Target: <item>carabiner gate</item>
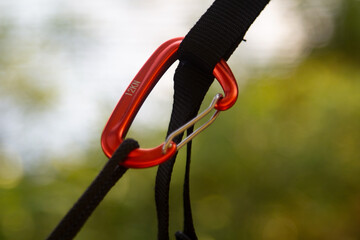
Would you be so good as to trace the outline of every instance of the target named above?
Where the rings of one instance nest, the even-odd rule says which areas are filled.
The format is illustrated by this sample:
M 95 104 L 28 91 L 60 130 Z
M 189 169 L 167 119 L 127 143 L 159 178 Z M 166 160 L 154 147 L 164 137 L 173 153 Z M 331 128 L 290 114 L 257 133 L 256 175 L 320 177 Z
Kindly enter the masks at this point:
M 111 157 L 126 136 L 128 130 L 138 111 L 153 88 L 161 77 L 177 58 L 177 50 L 183 38 L 174 38 L 162 44 L 150 57 L 132 81 L 119 101 L 112 113 L 102 133 L 101 142 L 102 148 L 106 156 Z M 172 157 L 176 152 L 179 149 L 213 122 L 220 112 L 228 109 L 236 102 L 238 91 L 236 80 L 230 69 L 223 59 L 214 68 L 213 73 L 215 77 L 219 82 L 224 92 L 224 98 L 221 94 L 217 94 L 209 107 L 195 118 L 168 136 L 167 140 L 162 144 L 157 147 L 150 149 L 137 148 L 128 155 L 128 159 L 121 164 L 128 168 L 143 168 L 155 166 L 160 164 Z M 212 109 L 216 109 L 215 113 L 208 121 L 177 145 L 172 140 L 176 135 L 180 134 L 193 125 L 209 113 Z

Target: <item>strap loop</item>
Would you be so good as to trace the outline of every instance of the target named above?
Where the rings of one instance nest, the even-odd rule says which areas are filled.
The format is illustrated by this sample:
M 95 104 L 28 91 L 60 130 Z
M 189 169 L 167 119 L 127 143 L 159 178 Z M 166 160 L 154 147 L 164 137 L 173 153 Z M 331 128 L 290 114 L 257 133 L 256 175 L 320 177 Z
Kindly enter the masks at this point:
M 222 59 L 227 60 L 242 40 L 247 30 L 270 0 L 215 0 L 213 4 L 199 20 L 185 37 L 180 46 L 178 52 L 180 62 L 174 76 L 174 101 L 172 113 L 168 131 L 168 135 L 196 116 L 205 95 L 214 79 L 212 73 L 215 65 Z M 156 180 L 155 193 L 158 221 L 158 240 L 169 240 L 169 191 L 172 171 L 175 162 L 176 154 L 172 159 L 160 165 L 158 169 Z M 181 140 L 183 135 L 182 133 L 173 140 L 178 144 Z M 191 217 L 191 211 L 183 215 Z

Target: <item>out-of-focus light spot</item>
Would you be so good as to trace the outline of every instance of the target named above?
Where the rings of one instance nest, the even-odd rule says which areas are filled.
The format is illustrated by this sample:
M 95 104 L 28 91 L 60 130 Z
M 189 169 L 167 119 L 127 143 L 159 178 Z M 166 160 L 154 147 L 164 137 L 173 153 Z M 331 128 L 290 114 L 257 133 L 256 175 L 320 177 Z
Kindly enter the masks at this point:
M 0 150 L 0 188 L 4 188 L 8 189 L 16 187 L 22 178 L 23 176 L 23 166 L 22 161 L 18 155 L 13 153 L 7 153 Z
M 267 66 L 277 63 L 287 64 L 299 60 L 302 56 L 306 47 L 306 33 L 299 14 L 297 10 L 297 4 L 292 1 L 281 0 L 272 2 L 271 1 L 247 33 L 245 37 L 248 41 L 241 48 L 241 54 L 245 56 L 246 61 L 251 61 L 251 64 L 261 66 Z
M 33 230 L 34 222 L 31 215 L 25 210 L 21 208 L 10 207 L 3 212 L 2 211 L 1 216 L 0 222 L 3 232 L 3 233 L 6 237 L 6 239 L 20 239 L 24 237 L 25 235 L 29 239 L 31 239 L 31 234 L 32 236 Z
M 263 239 L 272 240 L 285 239 L 289 240 L 293 240 L 297 239 L 298 231 L 296 226 L 294 222 L 290 219 L 286 217 L 282 216 L 276 216 L 269 218 L 263 229 Z
M 230 219 L 232 211 L 232 206 L 229 200 L 223 196 L 217 195 L 211 195 L 202 199 L 196 204 L 195 208 L 196 214 L 194 215 L 198 217 L 197 222 L 202 225 L 207 229 L 215 230 L 224 228 L 225 226 L 229 224 Z
M 204 235 L 199 234 L 199 239 L 204 240 L 214 240 L 216 239 L 210 236 Z

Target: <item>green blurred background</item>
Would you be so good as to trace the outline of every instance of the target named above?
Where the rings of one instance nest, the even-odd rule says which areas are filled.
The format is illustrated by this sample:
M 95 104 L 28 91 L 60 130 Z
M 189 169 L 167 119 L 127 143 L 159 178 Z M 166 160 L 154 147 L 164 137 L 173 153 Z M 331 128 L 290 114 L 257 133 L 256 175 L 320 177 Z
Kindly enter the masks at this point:
M 306 40 L 296 58 L 284 54 L 257 65 L 255 56 L 251 62 L 239 57 L 243 52 L 261 50 L 263 46 L 257 45 L 247 51 L 247 46 L 254 38 L 249 36 L 230 64 L 240 82 L 240 94 L 237 104 L 230 110 L 221 114 L 216 123 L 194 141 L 191 179 L 191 189 L 194 219 L 199 238 L 204 240 L 223 239 L 325 239 L 360 240 L 360 2 L 356 0 L 278 1 L 274 0 L 263 13 L 269 15 L 279 13 L 271 10 L 273 5 L 287 4 L 296 15 Z M 64 49 L 70 53 L 95 37 L 84 27 L 91 19 L 80 17 L 69 8 L 63 8 L 38 21 L 42 27 L 28 35 L 22 35 L 21 22 L 17 21 L 15 10 L 5 1 L 0 7 L 0 196 L 0 239 L 44 239 L 81 194 L 99 171 L 106 160 L 99 143 L 101 130 L 115 102 L 97 96 L 98 110 L 93 126 L 84 124 L 85 141 L 77 139 L 76 133 L 66 137 L 73 139 L 55 150 L 48 151 L 45 143 L 53 138 L 51 129 L 46 124 L 46 115 L 62 115 L 50 111 L 61 103 L 59 95 L 64 87 L 57 79 L 66 78 L 65 69 L 50 69 L 45 61 Z M 156 219 L 153 188 L 156 168 L 140 170 L 130 170 L 111 191 L 75 239 L 156 239 Z M 175 168 L 171 189 L 171 233 L 182 228 L 182 183 L 184 168 L 184 153 L 180 153 Z M 145 131 L 131 131 L 130 136 L 139 140 L 142 146 L 153 146 L 163 140 L 166 126 L 154 127 L 140 124 Z M 186 19 L 187 25 L 178 32 L 187 30 L 209 5 L 210 1 L 199 1 Z M 153 10 L 150 2 L 134 1 L 134 11 L 143 14 Z M 27 124 L 40 116 L 45 118 L 42 131 L 33 131 Z M 269 32 L 276 31 L 277 25 L 267 19 L 265 25 Z M 85 80 L 79 82 L 80 91 L 86 91 L 89 86 Z M 126 23 L 136 30 L 140 21 Z M 37 1 L 35 8 L 51 2 Z M 39 58 L 39 52 L 49 54 L 48 58 Z M 90 55 L 94 54 L 89 47 L 83 51 Z M 58 121 L 56 127 L 61 128 L 66 122 Z M 217 90 L 212 89 L 207 102 Z M 84 102 L 84 111 L 91 111 Z M 148 49 L 147 56 L 155 49 Z M 115 94 L 115 100 L 122 94 Z M 105 6 L 112 1 L 104 1 Z M 289 44 L 296 47 L 300 43 Z M 62 1 L 56 1 L 60 7 Z

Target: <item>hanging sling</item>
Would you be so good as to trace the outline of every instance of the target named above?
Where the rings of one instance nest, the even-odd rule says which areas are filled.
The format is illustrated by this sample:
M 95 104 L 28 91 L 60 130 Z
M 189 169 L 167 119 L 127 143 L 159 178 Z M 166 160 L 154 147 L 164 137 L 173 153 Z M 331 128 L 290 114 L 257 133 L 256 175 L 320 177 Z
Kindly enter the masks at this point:
M 234 97 L 227 94 L 227 80 L 233 77 L 224 60 L 228 59 L 242 40 L 249 27 L 267 4 L 270 0 L 216 0 L 190 31 L 182 41 L 175 53 L 167 53 L 168 59 L 158 63 L 160 67 L 153 67 L 148 61 L 129 86 L 112 115 L 104 131 L 102 138 L 102 146 L 106 155 L 111 157 L 104 168 L 85 192 L 53 231 L 47 239 L 73 239 L 96 207 L 115 183 L 119 180 L 129 167 L 148 167 L 160 164 L 157 172 L 155 190 L 155 195 L 158 223 L 158 240 L 169 240 L 169 189 L 173 167 L 175 162 L 177 149 L 176 145 L 181 143 L 184 130 L 191 136 L 188 141 L 186 167 L 183 196 L 184 200 L 184 223 L 183 230 L 176 233 L 176 239 L 193 240 L 197 239 L 192 218 L 190 200 L 189 181 L 191 146 L 194 118 L 199 110 L 202 101 L 214 79 L 214 69 L 220 69 L 218 80 L 223 76 L 225 83 L 221 83 L 226 97 L 215 99 L 209 109 L 218 109 L 220 99 L 230 99 Z M 130 125 L 136 113 L 156 82 L 167 68 L 169 63 L 174 60 L 173 56 L 177 57 L 180 61 L 174 76 L 174 99 L 172 112 L 167 134 L 169 136 L 182 126 L 187 125 L 172 138 L 168 145 L 164 144 L 156 148 L 148 150 L 140 149 L 136 141 L 132 140 L 123 140 Z M 140 73 L 150 79 L 148 85 L 144 85 L 137 77 Z M 138 94 L 143 93 L 140 100 L 133 102 L 133 94 Z M 164 59 L 161 54 L 164 49 L 163 44 L 159 49 L 159 58 Z M 120 104 L 121 100 L 125 103 L 130 103 L 130 107 Z M 148 76 L 144 70 L 148 70 L 154 74 Z M 121 125 L 115 124 L 117 120 L 121 121 Z M 210 121 L 217 116 L 213 115 Z M 115 119 L 112 125 L 111 119 Z M 151 62 L 159 59 L 155 58 Z
M 197 114 L 203 99 L 214 78 L 212 72 L 216 64 L 222 59 L 228 60 L 233 52 L 240 43 L 249 27 L 267 4 L 270 0 L 216 0 L 185 37 L 179 48 L 178 54 L 180 62 L 175 72 L 174 79 L 174 96 L 173 109 L 170 122 L 168 129 L 168 135 Z M 158 240 L 169 240 L 168 225 L 169 227 L 169 189 L 172 172 L 176 156 L 160 165 L 157 174 L 155 192 L 158 222 Z M 190 202 L 189 191 L 189 170 L 191 146 L 189 146 L 187 160 L 184 188 L 184 226 L 183 231 L 177 233 L 177 239 L 197 239 L 193 225 Z M 177 141 L 180 141 L 181 137 L 180 135 Z

